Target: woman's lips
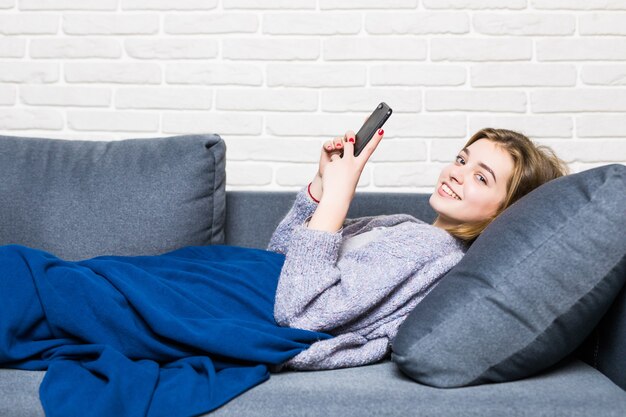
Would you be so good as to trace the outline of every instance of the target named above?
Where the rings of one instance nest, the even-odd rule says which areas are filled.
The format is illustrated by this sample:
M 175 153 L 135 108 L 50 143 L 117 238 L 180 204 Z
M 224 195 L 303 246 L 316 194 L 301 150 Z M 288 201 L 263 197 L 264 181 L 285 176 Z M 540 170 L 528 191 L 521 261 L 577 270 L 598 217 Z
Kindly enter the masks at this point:
M 442 188 L 443 184 L 441 184 L 438 188 L 437 190 L 438 194 L 442 196 L 450 199 L 457 200 L 457 199 L 452 196 L 451 196 L 445 192 Z

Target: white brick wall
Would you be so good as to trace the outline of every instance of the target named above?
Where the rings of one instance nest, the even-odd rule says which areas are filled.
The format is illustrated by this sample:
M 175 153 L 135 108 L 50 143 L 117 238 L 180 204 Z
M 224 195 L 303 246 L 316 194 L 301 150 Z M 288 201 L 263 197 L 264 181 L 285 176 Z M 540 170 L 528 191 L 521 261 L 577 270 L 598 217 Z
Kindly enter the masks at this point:
M 0 0 L 0 134 L 100 140 L 207 132 L 218 132 L 227 142 L 227 188 L 232 189 L 298 189 L 314 175 L 322 142 L 349 129 L 356 130 L 379 101 L 387 101 L 395 112 L 385 127 L 386 137 L 363 173 L 359 189 L 430 192 L 441 167 L 453 159 L 460 146 L 478 129 L 489 126 L 520 130 L 539 143 L 552 146 L 575 172 L 611 162 L 626 164 L 626 0 L 228 0 Z

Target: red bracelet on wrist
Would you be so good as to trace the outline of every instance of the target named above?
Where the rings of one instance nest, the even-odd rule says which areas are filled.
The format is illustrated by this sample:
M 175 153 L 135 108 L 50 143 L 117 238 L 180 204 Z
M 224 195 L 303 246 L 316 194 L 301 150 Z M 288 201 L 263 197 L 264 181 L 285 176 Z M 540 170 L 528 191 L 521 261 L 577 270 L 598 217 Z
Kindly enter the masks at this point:
M 313 196 L 310 190 L 311 184 L 313 183 L 309 183 L 308 188 L 307 187 L 309 197 L 316 203 L 317 203 L 321 202 Z

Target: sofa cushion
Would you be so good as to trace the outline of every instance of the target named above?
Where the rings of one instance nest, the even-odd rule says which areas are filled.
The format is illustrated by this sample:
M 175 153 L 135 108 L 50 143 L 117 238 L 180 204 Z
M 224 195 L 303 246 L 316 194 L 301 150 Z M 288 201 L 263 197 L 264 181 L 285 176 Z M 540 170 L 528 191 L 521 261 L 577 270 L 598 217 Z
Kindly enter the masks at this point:
M 80 141 L 0 136 L 0 244 L 19 244 L 45 250 L 65 259 L 77 260 L 100 255 L 133 255 L 156 254 L 191 245 L 222 244 L 224 239 L 225 185 L 225 144 L 218 135 L 187 135 L 176 137 L 114 141 Z
M 384 362 L 367 366 L 326 371 L 304 372 L 290 372 L 273 374 L 268 381 L 243 394 L 205 417 L 229 417 L 233 416 L 260 417 L 288 416 L 293 417 L 331 416 L 352 417 L 411 416 L 446 417 L 501 417 L 505 416 L 526 417 L 612 417 L 623 416 L 626 411 L 626 394 L 596 370 L 579 360 L 570 360 L 557 368 L 524 380 L 507 383 L 449 389 L 438 389 L 415 383 L 401 374 L 391 362 Z
M 281 372 L 273 375 L 265 382 L 244 393 L 218 409 L 203 416 L 210 417 L 274 417 L 278 416 L 301 417 L 327 417 L 331 416 L 352 417 L 407 416 L 452 417 L 500 417 L 505 416 L 528 417 L 614 417 L 626 415 L 626 394 L 599 372 L 580 360 L 571 360 L 559 367 L 524 380 L 507 383 L 449 389 L 438 389 L 415 383 L 401 374 L 393 363 L 386 361 L 369 366 L 312 372 Z M 38 388 L 45 372 L 0 369 L 0 415 L 11 417 L 45 417 L 38 397 Z
M 531 192 L 503 212 L 472 245 L 464 257 L 411 313 L 401 327 L 393 345 L 393 359 L 408 376 L 422 383 L 439 387 L 453 387 L 514 380 L 531 375 L 559 361 L 577 348 L 605 313 L 624 284 L 623 264 L 626 251 L 626 166 L 612 164 L 556 179 Z

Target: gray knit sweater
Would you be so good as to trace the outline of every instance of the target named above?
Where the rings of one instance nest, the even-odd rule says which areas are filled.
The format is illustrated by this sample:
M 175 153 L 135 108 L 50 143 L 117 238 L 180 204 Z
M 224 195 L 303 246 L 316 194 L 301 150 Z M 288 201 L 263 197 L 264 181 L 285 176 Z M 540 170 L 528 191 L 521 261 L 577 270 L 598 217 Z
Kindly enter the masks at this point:
M 320 231 L 307 228 L 305 222 L 315 211 L 317 204 L 309 198 L 305 187 L 298 194 L 293 206 L 274 233 L 267 249 L 285 254 L 286 258 L 280 276 L 275 299 L 274 315 L 278 325 L 326 332 L 336 337 L 314 343 L 309 348 L 272 371 L 277 371 L 283 368 L 303 370 L 331 369 L 369 364 L 384 358 L 390 353 L 391 343 L 401 323 L 446 272 L 459 262 L 467 248 L 462 242 L 445 231 L 408 215 L 392 215 L 346 219 L 342 229 L 335 233 Z M 381 229 L 363 243 L 342 248 L 342 242 L 376 229 Z

